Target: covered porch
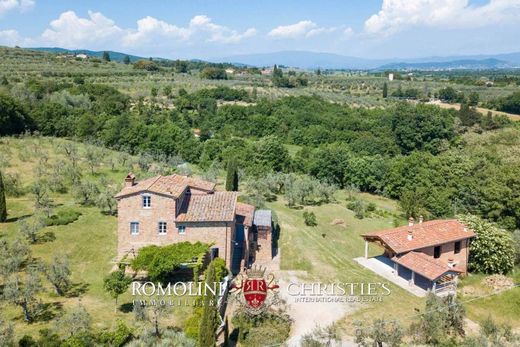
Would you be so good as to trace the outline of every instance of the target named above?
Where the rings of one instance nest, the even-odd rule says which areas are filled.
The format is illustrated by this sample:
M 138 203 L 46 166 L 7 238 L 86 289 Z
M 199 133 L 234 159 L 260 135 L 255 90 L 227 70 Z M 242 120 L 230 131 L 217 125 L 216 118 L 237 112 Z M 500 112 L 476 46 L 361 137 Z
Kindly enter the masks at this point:
M 402 264 L 400 260 L 396 259 L 392 259 L 384 255 L 369 258 L 361 257 L 353 259 L 359 264 L 398 286 L 419 297 L 423 297 L 432 292 L 437 295 L 456 294 L 457 277 L 458 273 L 443 269 L 442 274 L 431 276 L 426 272 L 422 271 L 421 266 L 410 266 L 412 269 Z

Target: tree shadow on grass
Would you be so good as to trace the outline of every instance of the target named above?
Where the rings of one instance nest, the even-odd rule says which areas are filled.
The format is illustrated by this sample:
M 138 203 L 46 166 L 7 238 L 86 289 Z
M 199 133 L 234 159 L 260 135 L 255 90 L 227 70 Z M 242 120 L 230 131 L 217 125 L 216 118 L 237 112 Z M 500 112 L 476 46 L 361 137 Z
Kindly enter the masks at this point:
M 40 244 L 54 241 L 56 238 L 55 233 L 51 231 L 46 231 L 45 233 L 38 235 L 36 243 Z
M 82 295 L 88 290 L 89 286 L 89 284 L 80 282 L 81 283 L 73 283 L 65 295 L 67 298 L 78 297 Z
M 7 223 L 16 222 L 18 221 L 32 216 L 32 214 L 28 214 L 24 215 L 16 217 L 7 218 L 5 222 Z
M 38 309 L 38 310 L 34 318 L 34 322 L 48 322 L 54 319 L 57 315 L 57 314 L 63 310 L 63 306 L 61 302 L 52 302 L 50 303 L 40 303 Z
M 232 332 L 230 333 L 228 342 L 228 346 L 232 347 L 236 346 L 239 336 L 239 330 L 238 328 L 234 328 Z
M 130 303 L 125 303 L 119 306 L 118 309 L 120 311 L 124 313 L 129 313 L 133 311 L 133 307 L 134 307 L 133 303 L 129 302 Z

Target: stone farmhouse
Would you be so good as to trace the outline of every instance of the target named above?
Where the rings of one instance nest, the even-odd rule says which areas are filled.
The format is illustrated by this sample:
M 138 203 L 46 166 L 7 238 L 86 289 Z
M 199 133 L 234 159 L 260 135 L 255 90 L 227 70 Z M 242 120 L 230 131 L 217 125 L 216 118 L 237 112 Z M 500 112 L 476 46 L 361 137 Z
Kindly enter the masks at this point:
M 416 224 L 411 217 L 407 226 L 368 233 L 361 236 L 365 239 L 365 258 L 357 261 L 379 273 L 391 268 L 393 276 L 406 280 L 410 286 L 415 286 L 418 290 L 431 291 L 437 294 L 452 292 L 455 288 L 458 276 L 467 274 L 467 268 L 470 243 L 471 239 L 475 237 L 475 233 L 457 220 L 436 220 L 423 222 L 422 216 Z M 374 258 L 371 264 L 368 257 L 369 243 L 374 243 L 383 249 L 383 255 Z
M 137 182 L 134 174 L 130 173 L 125 177 L 125 186 L 115 197 L 118 204 L 118 260 L 127 255 L 134 256 L 140 248 L 150 245 L 166 245 L 186 241 L 212 244 L 210 251 L 211 258 L 222 257 L 231 271 L 235 274 L 245 267 L 249 267 L 257 259 L 268 261 L 272 258 L 271 212 L 266 210 L 256 210 L 254 206 L 236 201 L 239 194 L 235 192 L 215 191 L 215 183 L 175 174 L 168 176 L 158 176 Z M 262 221 L 259 226 L 254 223 L 258 220 Z

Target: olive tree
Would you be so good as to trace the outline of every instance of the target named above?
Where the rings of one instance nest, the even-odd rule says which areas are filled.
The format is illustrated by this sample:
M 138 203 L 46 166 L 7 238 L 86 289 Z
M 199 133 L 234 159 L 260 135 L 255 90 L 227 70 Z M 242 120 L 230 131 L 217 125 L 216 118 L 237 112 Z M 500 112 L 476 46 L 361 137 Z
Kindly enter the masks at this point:
M 67 256 L 61 256 L 55 255 L 51 263 L 45 267 L 45 274 L 47 278 L 54 288 L 56 294 L 62 296 L 67 290 L 70 286 L 71 280 L 70 282 L 71 269 L 70 271 L 69 261 Z
M 34 270 L 29 270 L 25 276 L 25 281 L 22 280 L 19 274 L 10 275 L 4 287 L 3 296 L 5 300 L 13 304 L 20 306 L 23 312 L 25 322 L 31 322 L 35 319 L 35 315 L 39 306 L 36 295 L 42 291 L 41 279 L 38 273 Z

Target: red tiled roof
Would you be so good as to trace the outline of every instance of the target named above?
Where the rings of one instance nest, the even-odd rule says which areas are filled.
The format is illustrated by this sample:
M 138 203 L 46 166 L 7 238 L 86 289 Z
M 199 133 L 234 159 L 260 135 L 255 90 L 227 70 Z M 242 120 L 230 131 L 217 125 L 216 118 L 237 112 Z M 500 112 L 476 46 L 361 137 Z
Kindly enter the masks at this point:
M 364 239 L 376 238 L 380 240 L 390 248 L 397 254 L 432 246 L 474 237 L 475 233 L 457 220 L 435 220 L 416 224 L 412 226 L 406 226 L 379 231 L 362 235 Z M 413 239 L 408 241 L 408 235 L 411 230 Z
M 204 195 L 191 195 L 186 197 L 183 202 L 180 213 L 177 217 L 175 221 L 184 222 L 200 222 L 223 221 L 235 221 L 235 213 L 237 196 L 237 192 L 215 192 L 215 193 Z
M 420 252 L 416 252 L 412 251 L 405 254 L 399 257 L 393 257 L 392 260 L 396 263 L 401 265 L 423 276 L 432 281 L 438 278 L 444 274 L 449 271 L 457 271 L 441 261 L 437 259 L 431 257 L 425 254 Z
M 118 198 L 140 192 L 147 191 L 160 194 L 169 195 L 175 198 L 179 197 L 187 187 L 193 187 L 193 188 L 210 192 L 214 191 L 215 183 L 205 181 L 181 175 L 174 174 L 167 176 L 158 176 L 141 181 L 130 187 L 124 187 L 114 198 Z
M 255 208 L 255 206 L 251 205 L 245 203 L 237 202 L 236 207 L 236 213 L 240 220 L 238 221 L 240 222 L 244 225 L 248 226 L 252 226 Z

